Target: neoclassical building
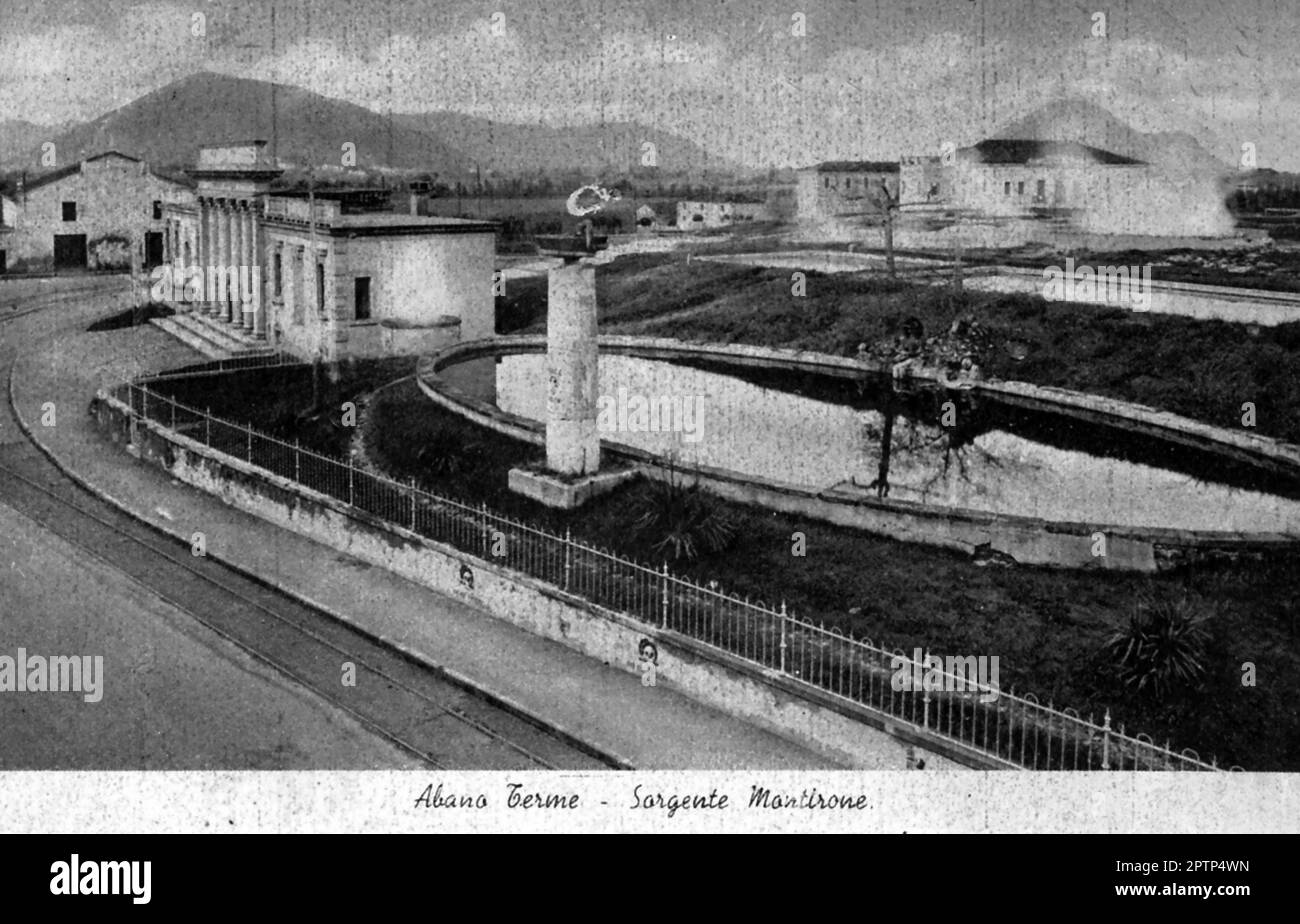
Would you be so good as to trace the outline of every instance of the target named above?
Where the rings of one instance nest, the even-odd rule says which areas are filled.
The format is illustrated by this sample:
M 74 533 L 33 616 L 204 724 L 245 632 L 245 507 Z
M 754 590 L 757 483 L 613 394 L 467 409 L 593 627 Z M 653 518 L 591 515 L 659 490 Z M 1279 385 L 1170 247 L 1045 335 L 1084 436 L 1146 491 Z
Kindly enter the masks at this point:
M 271 191 L 271 183 L 283 173 L 268 155 L 264 141 L 202 147 L 196 167 L 189 172 L 197 184 L 195 204 L 165 207 L 167 268 L 154 276 L 154 293 L 181 310 L 166 328 L 191 343 L 191 337 L 209 341 L 217 352 L 241 352 L 241 348 L 282 350 L 305 359 L 336 359 L 422 352 L 456 340 L 493 336 L 495 325 L 493 278 L 496 226 L 492 223 L 378 211 L 388 200 L 382 191 L 330 192 Z

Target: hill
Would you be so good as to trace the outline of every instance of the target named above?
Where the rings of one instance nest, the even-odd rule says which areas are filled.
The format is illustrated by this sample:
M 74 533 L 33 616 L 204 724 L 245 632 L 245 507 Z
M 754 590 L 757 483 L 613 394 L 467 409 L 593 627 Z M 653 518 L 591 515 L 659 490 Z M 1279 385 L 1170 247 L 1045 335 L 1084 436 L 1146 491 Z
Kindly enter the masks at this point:
M 654 144 L 656 164 L 666 172 L 699 174 L 707 171 L 735 173 L 740 166 L 714 155 L 689 140 L 633 122 L 619 122 L 566 128 L 498 122 L 454 112 L 441 111 L 393 116 L 396 123 L 450 140 L 471 160 L 479 164 L 483 170 L 512 175 L 549 174 L 575 171 L 594 175 L 610 172 L 627 172 L 641 169 L 645 142 Z
M 88 122 L 66 126 L 60 131 L 18 122 L 0 124 L 0 167 L 37 169 L 41 141 L 56 141 L 60 165 L 113 148 L 162 166 L 191 166 L 201 145 L 256 138 L 269 140 L 285 167 L 340 165 L 343 143 L 355 143 L 357 168 L 415 170 L 437 175 L 445 182 L 471 179 L 477 170 L 512 176 L 625 173 L 641 170 L 645 141 L 654 144 L 657 164 L 670 174 L 736 173 L 741 168 L 678 136 L 630 122 L 568 128 L 504 123 L 453 112 L 383 115 L 367 108 L 289 85 L 203 72 L 170 83 Z
M 173 82 L 93 120 L 75 126 L 56 137 L 61 164 L 112 148 L 163 165 L 192 165 L 200 145 L 255 138 L 274 141 L 280 159 L 288 164 L 340 165 L 343 143 L 354 143 L 358 166 L 432 170 L 447 176 L 467 176 L 472 166 L 462 154 L 436 136 L 409 128 L 363 107 L 286 85 L 203 72 Z M 30 152 L 33 163 L 37 152 Z
M 1177 174 L 1221 176 L 1233 169 L 1204 148 L 1197 139 L 1185 132 L 1141 132 L 1120 120 L 1098 105 L 1077 98 L 1052 102 L 1000 128 L 998 138 L 1026 138 L 1048 141 L 1074 141 L 1164 167 Z

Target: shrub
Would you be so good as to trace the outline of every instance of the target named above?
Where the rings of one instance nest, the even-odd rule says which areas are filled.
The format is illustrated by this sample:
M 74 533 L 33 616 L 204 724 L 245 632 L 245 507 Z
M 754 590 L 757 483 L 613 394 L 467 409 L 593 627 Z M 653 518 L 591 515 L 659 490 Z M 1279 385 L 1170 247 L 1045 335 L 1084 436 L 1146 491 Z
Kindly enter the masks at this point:
M 671 549 L 671 560 L 696 561 L 703 552 L 715 553 L 728 547 L 736 537 L 736 529 L 716 499 L 703 492 L 697 481 L 688 485 L 670 467 L 668 480 L 653 482 L 648 492 L 639 496 L 633 505 L 633 529 L 639 536 L 648 541 L 655 552 L 666 556 Z
M 446 427 L 441 427 L 429 438 L 427 443 L 417 451 L 416 460 L 431 474 L 438 476 L 454 475 L 473 462 L 480 452 L 481 448 L 480 444 L 474 441 L 465 441 Z
M 1127 626 L 1116 631 L 1104 644 L 1104 650 L 1112 659 L 1119 679 L 1131 689 L 1161 699 L 1176 689 L 1195 685 L 1205 674 L 1206 620 L 1189 597 L 1171 598 L 1148 594 L 1139 599 Z

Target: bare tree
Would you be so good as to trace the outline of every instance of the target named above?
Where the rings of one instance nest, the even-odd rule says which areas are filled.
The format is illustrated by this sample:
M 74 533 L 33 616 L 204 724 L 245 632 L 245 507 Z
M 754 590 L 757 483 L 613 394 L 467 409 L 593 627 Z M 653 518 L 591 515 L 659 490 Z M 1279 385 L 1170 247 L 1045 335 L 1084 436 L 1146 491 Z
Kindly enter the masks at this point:
M 883 177 L 879 180 L 880 190 L 880 195 L 877 199 L 877 203 L 883 214 L 885 243 L 888 275 L 891 280 L 896 279 L 896 274 L 893 233 L 894 229 L 894 216 L 899 207 L 898 198 L 890 192 Z

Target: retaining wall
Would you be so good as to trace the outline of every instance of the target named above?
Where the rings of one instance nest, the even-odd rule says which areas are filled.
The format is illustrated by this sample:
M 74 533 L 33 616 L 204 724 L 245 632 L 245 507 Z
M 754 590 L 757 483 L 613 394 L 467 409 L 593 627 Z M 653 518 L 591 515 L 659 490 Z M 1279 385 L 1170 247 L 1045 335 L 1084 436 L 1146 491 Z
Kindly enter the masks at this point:
M 904 769 L 909 745 L 925 749 L 928 769 L 1007 768 L 1009 764 L 944 739 L 927 730 L 830 695 L 671 631 L 647 626 L 624 615 L 607 611 L 526 575 L 512 572 L 359 511 L 148 421 L 132 421 L 125 405 L 101 392 L 92 411 L 115 442 L 126 443 L 145 460 L 162 467 L 176 479 L 221 498 L 224 502 L 553 640 L 633 674 L 641 675 L 637 654 L 643 638 L 653 641 L 659 652 L 657 683 L 796 741 L 839 762 L 871 769 Z
M 1054 521 L 876 497 L 849 490 L 816 491 L 703 465 L 690 472 L 709 490 L 725 498 L 894 538 L 968 552 L 985 545 L 1024 564 L 1146 572 L 1155 572 L 1195 562 L 1246 557 L 1300 556 L 1300 536 L 1277 533 L 1221 532 Z M 1215 427 L 1154 409 L 1103 397 L 1019 383 L 988 382 L 973 385 L 971 390 L 996 396 L 1000 400 L 1038 408 L 1069 411 L 1110 426 L 1216 452 L 1281 473 L 1300 472 L 1300 447 L 1262 436 Z M 600 351 L 667 361 L 690 358 L 854 378 L 866 371 L 887 372 L 887 367 L 819 353 L 745 345 L 696 344 L 664 338 L 600 336 Z M 518 335 L 463 343 L 421 361 L 416 383 L 432 401 L 489 429 L 539 446 L 544 445 L 544 424 L 503 412 L 490 403 L 467 396 L 438 377 L 439 370 L 473 358 L 504 353 L 545 352 L 544 336 Z M 657 456 L 613 440 L 602 440 L 603 450 L 638 464 L 647 476 L 663 479 L 672 475 Z M 1105 556 L 1094 555 L 1097 533 L 1105 536 Z M 940 386 L 938 379 L 917 376 L 917 380 Z

